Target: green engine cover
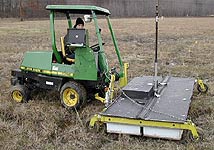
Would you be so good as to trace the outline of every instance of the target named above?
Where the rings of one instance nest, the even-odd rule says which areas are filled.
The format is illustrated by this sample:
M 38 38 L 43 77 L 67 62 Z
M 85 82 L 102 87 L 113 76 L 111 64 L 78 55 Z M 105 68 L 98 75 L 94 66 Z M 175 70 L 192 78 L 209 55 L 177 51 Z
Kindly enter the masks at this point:
M 24 54 L 24 58 L 22 63 L 21 66 L 22 67 L 26 67 L 38 69 L 45 70 L 51 70 L 52 64 L 51 66 L 53 52 L 49 51 L 51 52 L 46 51 L 48 52 L 38 51 L 34 51 L 36 52 L 27 52 Z

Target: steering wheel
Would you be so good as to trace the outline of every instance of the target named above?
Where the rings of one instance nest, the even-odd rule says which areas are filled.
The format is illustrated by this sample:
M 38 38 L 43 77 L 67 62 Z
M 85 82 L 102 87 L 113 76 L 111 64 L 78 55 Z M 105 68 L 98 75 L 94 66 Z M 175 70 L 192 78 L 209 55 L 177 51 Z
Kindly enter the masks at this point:
M 89 47 L 95 52 L 97 52 L 101 49 L 100 48 L 99 44 L 95 44 Z M 103 45 L 105 45 L 104 41 L 102 44 Z

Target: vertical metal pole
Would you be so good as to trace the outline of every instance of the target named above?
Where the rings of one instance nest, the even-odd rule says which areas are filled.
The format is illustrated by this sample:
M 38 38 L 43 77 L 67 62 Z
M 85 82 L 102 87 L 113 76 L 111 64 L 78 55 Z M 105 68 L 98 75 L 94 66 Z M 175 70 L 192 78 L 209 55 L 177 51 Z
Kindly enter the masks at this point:
M 100 51 L 103 52 L 104 51 L 103 48 L 101 35 L 99 29 L 98 23 L 96 15 L 94 11 L 92 11 L 92 16 L 94 21 L 96 33 L 98 39 L 98 43 L 100 47 Z
M 120 52 L 116 38 L 112 27 L 112 24 L 111 24 L 109 16 L 105 17 L 107 18 L 108 25 L 111 35 L 115 49 L 119 62 L 120 66 L 120 74 L 124 73 L 123 72 L 123 63 L 121 57 Z
M 158 71 L 158 59 L 157 57 L 158 53 L 157 55 L 158 51 L 158 25 L 159 15 L 158 8 L 159 4 L 159 0 L 158 0 L 156 6 L 156 15 L 155 19 L 156 25 L 156 35 L 155 50 L 155 54 L 154 69 L 155 74 L 154 81 L 154 87 L 155 95 L 158 95 L 157 91 L 158 93 L 158 81 L 157 77 Z
M 108 73 L 109 69 L 108 67 L 108 63 L 104 52 L 104 47 L 103 49 L 101 34 L 99 30 L 98 22 L 97 17 L 94 11 L 92 9 L 91 13 L 92 11 L 92 17 L 94 21 L 96 33 L 98 40 L 98 42 L 100 49 L 98 53 L 99 54 L 98 59 L 99 59 L 99 63 L 101 71 L 106 72 L 104 73 Z
M 71 19 L 69 13 L 66 13 L 66 15 L 68 23 L 69 28 L 72 28 L 72 24 Z
M 52 46 L 53 52 L 55 56 L 58 63 L 61 63 L 62 61 L 61 57 L 57 49 L 56 44 L 55 30 L 54 23 L 54 11 L 51 11 L 50 14 L 50 26 L 51 34 L 52 42 Z

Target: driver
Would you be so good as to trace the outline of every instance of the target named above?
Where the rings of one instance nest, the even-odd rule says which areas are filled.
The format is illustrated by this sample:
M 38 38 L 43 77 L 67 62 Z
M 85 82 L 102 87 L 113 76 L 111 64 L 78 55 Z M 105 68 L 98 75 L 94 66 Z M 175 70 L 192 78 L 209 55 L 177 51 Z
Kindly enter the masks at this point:
M 76 20 L 75 25 L 74 24 L 73 28 L 80 29 L 84 29 L 84 22 L 82 18 L 78 17 Z M 65 46 L 65 49 L 67 57 L 72 58 L 70 59 L 75 59 L 75 54 L 74 50 L 70 49 L 68 48 L 70 47 Z M 67 37 L 68 39 L 67 34 L 64 39 L 64 41 L 67 41 Z
M 77 17 L 76 22 L 74 26 L 74 28 L 80 29 L 84 29 L 84 22 L 81 18 L 78 18 Z

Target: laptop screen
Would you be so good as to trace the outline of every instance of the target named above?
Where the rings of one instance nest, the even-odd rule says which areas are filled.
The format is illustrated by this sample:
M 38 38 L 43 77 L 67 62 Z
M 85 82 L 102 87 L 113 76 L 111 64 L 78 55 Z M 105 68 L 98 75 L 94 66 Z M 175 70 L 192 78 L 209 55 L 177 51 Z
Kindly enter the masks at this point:
M 68 36 L 67 43 L 72 44 L 70 45 L 75 45 L 75 44 L 79 45 L 83 45 L 82 46 L 86 44 L 86 39 L 85 35 L 86 37 L 85 29 L 75 29 L 71 28 L 73 29 L 68 29 Z

